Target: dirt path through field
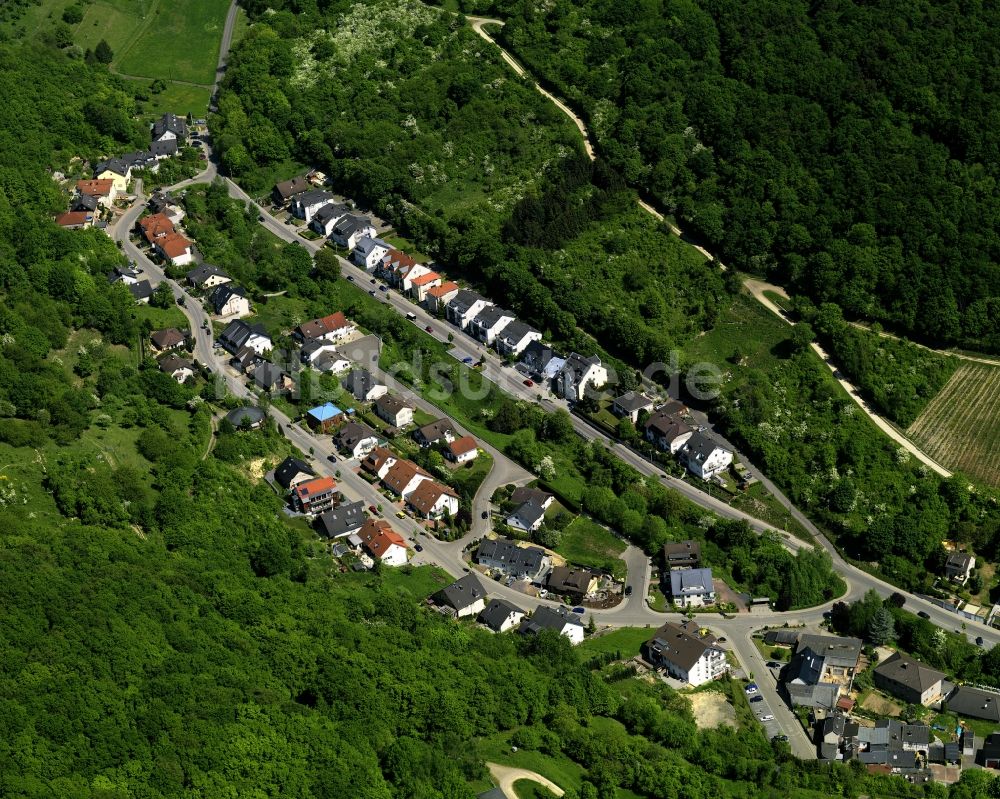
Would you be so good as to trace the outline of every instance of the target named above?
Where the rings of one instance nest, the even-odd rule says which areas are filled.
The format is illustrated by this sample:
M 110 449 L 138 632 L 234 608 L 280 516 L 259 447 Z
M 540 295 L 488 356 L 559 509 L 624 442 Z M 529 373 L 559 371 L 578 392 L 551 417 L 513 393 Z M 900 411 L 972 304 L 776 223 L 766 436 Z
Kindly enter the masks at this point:
M 497 782 L 498 786 L 509 799 L 519 799 L 514 789 L 514 783 L 520 780 L 527 780 L 541 784 L 557 796 L 563 796 L 564 790 L 560 788 L 551 781 L 536 772 L 524 769 L 487 762 L 486 764 L 493 778 Z

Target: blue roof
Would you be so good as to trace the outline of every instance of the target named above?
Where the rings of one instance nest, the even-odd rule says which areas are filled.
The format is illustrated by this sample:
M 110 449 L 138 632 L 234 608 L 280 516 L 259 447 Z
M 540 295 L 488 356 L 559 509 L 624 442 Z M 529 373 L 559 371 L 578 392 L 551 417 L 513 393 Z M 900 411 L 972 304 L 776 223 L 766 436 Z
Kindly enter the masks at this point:
M 321 422 L 332 419 L 341 414 L 342 412 L 338 407 L 329 402 L 324 405 L 311 409 L 306 413 L 310 416 Z

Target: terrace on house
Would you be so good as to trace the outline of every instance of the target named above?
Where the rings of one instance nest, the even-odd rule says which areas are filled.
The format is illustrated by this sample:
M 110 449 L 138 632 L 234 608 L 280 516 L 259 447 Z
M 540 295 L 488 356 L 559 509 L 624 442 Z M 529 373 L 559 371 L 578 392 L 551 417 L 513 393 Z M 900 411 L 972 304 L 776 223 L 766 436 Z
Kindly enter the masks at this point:
M 706 631 L 702 631 L 693 619 L 677 623 L 668 622 L 662 625 L 650 639 L 643 644 L 641 653 L 643 658 L 655 668 L 663 670 L 671 676 L 696 687 L 723 676 L 728 669 L 725 652 L 719 645 L 716 638 Z
M 335 480 L 328 476 L 321 476 L 297 484 L 292 490 L 292 503 L 295 510 L 304 513 L 311 514 L 320 513 L 333 507 L 339 502 L 340 497 Z
M 674 604 L 681 608 L 706 606 L 714 603 L 716 597 L 711 568 L 696 568 L 683 570 L 674 570 L 669 573 L 671 598 Z

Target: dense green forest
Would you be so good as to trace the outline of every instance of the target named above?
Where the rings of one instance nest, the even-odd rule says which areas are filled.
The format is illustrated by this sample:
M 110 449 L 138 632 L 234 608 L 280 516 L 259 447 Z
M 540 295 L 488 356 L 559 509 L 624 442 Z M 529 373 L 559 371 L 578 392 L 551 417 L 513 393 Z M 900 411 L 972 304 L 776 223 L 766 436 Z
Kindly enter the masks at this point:
M 542 5 L 526 0 L 471 1 L 464 10 L 491 10 L 508 20 L 500 38 L 539 76 L 585 113 L 602 155 L 630 182 L 667 209 L 730 264 L 774 279 L 818 302 L 837 301 L 848 317 L 875 320 L 924 340 L 997 350 L 1000 195 L 997 191 L 1000 60 L 996 35 L 1000 12 L 995 4 L 911 2 L 744 3 L 673 0 L 622 2 L 559 0 Z

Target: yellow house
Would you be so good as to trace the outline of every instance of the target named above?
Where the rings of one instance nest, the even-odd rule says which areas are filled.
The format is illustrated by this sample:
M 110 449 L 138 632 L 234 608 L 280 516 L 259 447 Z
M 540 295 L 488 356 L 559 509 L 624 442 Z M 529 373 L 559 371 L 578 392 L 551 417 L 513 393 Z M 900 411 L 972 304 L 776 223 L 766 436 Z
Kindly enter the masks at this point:
M 97 169 L 94 177 L 99 180 L 112 180 L 115 192 L 118 193 L 126 193 L 131 169 L 120 159 L 111 159 L 97 165 Z

